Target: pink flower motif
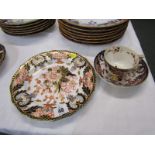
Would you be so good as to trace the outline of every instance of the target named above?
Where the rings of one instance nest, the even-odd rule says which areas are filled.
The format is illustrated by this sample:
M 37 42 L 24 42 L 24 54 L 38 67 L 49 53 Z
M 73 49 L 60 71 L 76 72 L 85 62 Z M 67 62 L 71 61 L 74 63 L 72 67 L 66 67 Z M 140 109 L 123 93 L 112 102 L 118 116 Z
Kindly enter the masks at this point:
M 90 72 L 86 72 L 83 78 L 83 82 L 84 86 L 89 88 L 91 91 L 93 88 L 93 82 L 91 80 L 93 76 L 93 74 L 91 70 L 88 71 Z
M 32 117 L 33 116 L 37 118 L 41 117 L 42 115 L 43 117 L 43 112 L 41 108 L 39 108 L 34 112 L 32 113 Z
M 67 76 L 69 77 L 65 77 L 70 81 L 66 82 L 62 82 L 61 84 L 61 88 L 64 92 L 69 93 L 75 90 L 76 88 L 77 83 L 76 80 L 77 82 L 77 77 L 73 76 L 75 77 L 71 76 Z
M 52 57 L 56 59 L 66 59 L 68 57 L 67 53 L 62 52 L 64 53 L 58 52 L 54 52 L 56 53 L 52 53 Z
M 17 84 L 21 84 L 26 80 L 27 81 L 31 80 L 30 75 L 29 77 L 28 72 L 26 68 L 24 67 L 22 67 L 19 71 L 19 72 L 14 81 L 13 86 L 16 86 Z
M 53 58 L 57 59 L 57 63 L 59 64 L 63 64 L 64 62 L 63 63 L 62 59 L 67 59 L 68 55 L 66 53 L 56 52 L 57 53 L 53 53 L 52 56 Z

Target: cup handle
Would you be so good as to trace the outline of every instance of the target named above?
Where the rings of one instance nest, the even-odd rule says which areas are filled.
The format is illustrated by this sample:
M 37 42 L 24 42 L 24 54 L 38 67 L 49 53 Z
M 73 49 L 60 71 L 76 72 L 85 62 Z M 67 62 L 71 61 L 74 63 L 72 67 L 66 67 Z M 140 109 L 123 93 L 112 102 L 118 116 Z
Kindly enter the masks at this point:
M 141 59 L 145 58 L 144 57 L 144 55 L 142 54 L 138 54 L 138 57 Z

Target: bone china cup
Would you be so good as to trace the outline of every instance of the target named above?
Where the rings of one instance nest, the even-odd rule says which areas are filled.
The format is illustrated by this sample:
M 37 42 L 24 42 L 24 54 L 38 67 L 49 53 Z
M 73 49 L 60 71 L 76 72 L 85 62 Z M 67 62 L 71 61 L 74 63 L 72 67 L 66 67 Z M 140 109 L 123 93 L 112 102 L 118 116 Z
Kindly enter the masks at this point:
M 124 72 L 130 71 L 137 68 L 141 59 L 142 59 L 142 56 L 137 54 L 137 53 L 130 49 L 126 47 L 120 46 L 116 47 L 114 47 L 106 49 L 104 53 L 104 57 L 105 61 L 109 66 L 110 70 L 114 77 L 113 79 L 118 80 L 122 80 Z

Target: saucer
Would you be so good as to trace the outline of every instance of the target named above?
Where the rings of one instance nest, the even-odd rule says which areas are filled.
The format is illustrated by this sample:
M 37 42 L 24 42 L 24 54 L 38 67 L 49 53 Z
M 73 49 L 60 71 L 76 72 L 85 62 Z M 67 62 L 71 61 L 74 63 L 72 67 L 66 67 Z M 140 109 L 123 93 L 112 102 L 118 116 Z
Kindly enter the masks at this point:
M 148 68 L 144 60 L 142 60 L 140 61 L 138 66 L 137 69 L 130 71 L 125 72 L 122 80 L 118 79 L 117 78 L 110 70 L 109 67 L 106 63 L 104 59 L 104 52 L 106 51 L 101 51 L 95 58 L 94 62 L 94 66 L 96 71 L 101 78 L 106 82 L 110 84 L 125 87 L 136 86 L 144 82 L 148 75 Z
M 6 52 L 5 48 L 1 43 L 0 46 L 0 65 L 4 60 Z

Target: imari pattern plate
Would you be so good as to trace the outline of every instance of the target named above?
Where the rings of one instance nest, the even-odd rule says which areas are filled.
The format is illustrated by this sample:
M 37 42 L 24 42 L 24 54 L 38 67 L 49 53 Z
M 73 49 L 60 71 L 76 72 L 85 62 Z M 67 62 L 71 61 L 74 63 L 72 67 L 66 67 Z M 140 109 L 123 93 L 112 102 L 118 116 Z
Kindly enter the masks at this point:
M 84 105 L 94 90 L 95 86 L 95 77 L 94 70 L 90 63 L 85 58 L 74 52 L 64 51 L 58 51 L 54 50 L 56 51 L 51 51 L 42 53 L 31 58 L 18 69 L 14 75 L 10 87 L 12 101 L 21 112 L 26 115 L 32 118 L 44 120 L 56 120 L 71 115 Z

